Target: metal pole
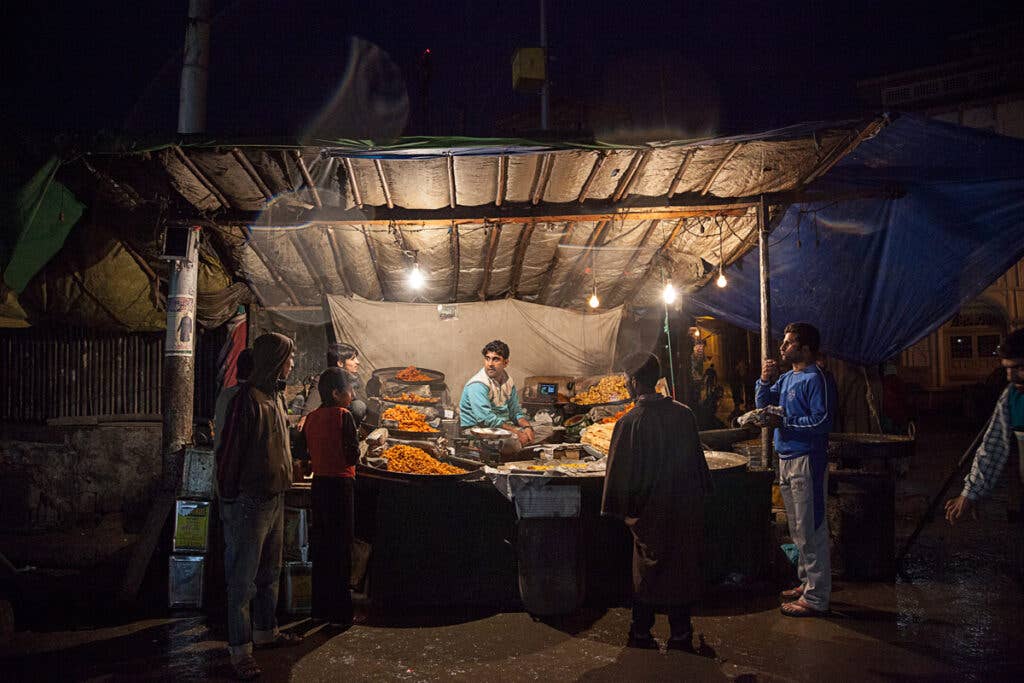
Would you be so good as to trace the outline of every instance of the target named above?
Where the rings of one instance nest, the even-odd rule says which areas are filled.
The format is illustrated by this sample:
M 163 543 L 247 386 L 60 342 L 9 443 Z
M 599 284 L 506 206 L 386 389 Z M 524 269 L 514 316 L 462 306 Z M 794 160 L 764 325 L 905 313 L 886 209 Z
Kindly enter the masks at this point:
M 770 357 L 770 299 L 769 276 L 768 227 L 767 207 L 763 194 L 759 200 L 757 211 L 759 247 L 760 313 L 761 359 Z M 767 468 L 771 465 L 772 429 L 762 428 L 761 463 L 762 468 Z
M 189 0 L 189 7 L 179 99 L 178 132 L 184 134 L 205 132 L 206 125 L 210 31 L 210 12 L 211 0 Z
M 676 386 L 674 372 L 674 359 L 672 351 L 669 312 L 667 302 L 664 305 L 665 312 L 664 323 L 664 329 L 666 336 L 666 343 L 668 354 L 668 362 L 669 366 L 672 398 L 676 399 Z
M 542 51 L 544 62 L 544 79 L 541 91 L 541 120 L 540 124 L 542 130 L 548 130 L 549 126 L 549 98 L 550 94 L 549 89 L 548 58 L 548 47 L 546 21 L 545 0 L 540 0 L 540 44 Z
M 193 404 L 195 372 L 194 357 L 196 327 L 196 303 L 198 260 L 197 248 L 199 227 L 192 227 L 196 237 L 188 241 L 189 246 L 185 260 L 171 262 L 164 351 L 162 405 L 163 418 L 161 478 L 141 535 L 133 551 L 119 597 L 121 601 L 134 600 L 167 518 L 174 506 L 177 487 L 181 474 L 183 449 L 192 442 Z

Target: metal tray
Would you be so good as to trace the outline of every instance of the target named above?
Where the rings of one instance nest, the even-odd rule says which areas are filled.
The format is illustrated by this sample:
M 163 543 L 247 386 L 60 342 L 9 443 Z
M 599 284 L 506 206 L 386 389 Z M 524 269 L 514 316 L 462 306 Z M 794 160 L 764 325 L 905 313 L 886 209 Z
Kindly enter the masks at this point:
M 445 375 L 441 372 L 416 366 L 419 371 L 431 378 L 430 380 L 414 381 L 408 381 L 400 379 L 395 376 L 397 372 L 404 370 L 407 366 L 391 367 L 377 369 L 371 374 L 375 377 L 377 377 L 382 384 L 388 381 L 408 385 L 443 384 L 445 381 Z

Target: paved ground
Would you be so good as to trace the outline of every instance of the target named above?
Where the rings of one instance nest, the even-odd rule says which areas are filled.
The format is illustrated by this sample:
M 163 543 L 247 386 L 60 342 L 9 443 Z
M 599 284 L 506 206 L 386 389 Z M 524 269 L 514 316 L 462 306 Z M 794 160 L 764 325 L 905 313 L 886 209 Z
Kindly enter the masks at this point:
M 836 583 L 831 618 L 798 621 L 780 616 L 773 588 L 721 587 L 706 599 L 695 619 L 699 654 L 629 650 L 622 645 L 629 615 L 624 607 L 589 608 L 561 622 L 540 622 L 521 612 L 376 615 L 344 632 L 297 621 L 289 627 L 308 636 L 299 648 L 257 653 L 266 680 L 419 680 L 490 681 L 549 680 L 623 681 L 628 680 L 858 681 L 885 680 L 1020 680 L 1024 673 L 1024 649 L 1018 643 L 1024 620 L 1022 588 L 1014 577 L 1014 553 L 1020 542 L 1020 527 L 1006 522 L 1005 487 L 993 503 L 982 508 L 980 520 L 952 529 L 939 521 L 929 526 L 905 566 L 910 579 L 889 583 Z M 0 680 L 216 680 L 230 677 L 222 633 L 208 628 L 203 616 L 130 620 L 96 613 L 52 616 L 16 633 L 0 649 Z M 972 434 L 938 424 L 920 432 L 917 454 L 910 476 L 899 485 L 898 535 L 907 535 Z M 668 624 L 660 616 L 655 635 L 666 637 Z

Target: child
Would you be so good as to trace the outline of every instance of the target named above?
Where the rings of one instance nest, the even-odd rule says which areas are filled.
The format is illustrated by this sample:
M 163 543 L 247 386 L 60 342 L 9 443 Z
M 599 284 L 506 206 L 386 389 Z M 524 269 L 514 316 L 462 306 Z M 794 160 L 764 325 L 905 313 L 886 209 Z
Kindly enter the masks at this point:
M 358 451 L 356 425 L 348 408 L 353 398 L 351 379 L 342 368 L 334 367 L 322 372 L 318 386 L 322 405 L 307 416 L 304 429 L 314 474 L 312 486 L 313 524 L 311 537 L 312 571 L 312 617 L 323 619 L 334 625 L 347 626 L 352 624 L 353 614 L 349 585 L 351 570 L 351 555 L 354 532 L 354 480 Z

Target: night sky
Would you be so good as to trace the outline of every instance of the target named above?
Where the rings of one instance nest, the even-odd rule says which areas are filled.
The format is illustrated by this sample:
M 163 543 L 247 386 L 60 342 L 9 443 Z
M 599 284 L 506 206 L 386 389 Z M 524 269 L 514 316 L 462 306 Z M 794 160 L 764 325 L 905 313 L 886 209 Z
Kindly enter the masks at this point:
M 965 55 L 949 38 L 974 29 L 1020 20 L 1020 10 L 1006 12 L 1006 2 L 761 2 L 720 1 L 547 2 L 554 116 L 567 131 L 575 121 L 602 137 L 621 128 L 668 128 L 680 135 L 753 132 L 798 122 L 859 113 L 855 81 Z M 214 1 L 208 131 L 226 135 L 299 135 L 310 132 L 335 136 L 425 134 L 507 135 L 528 133 L 537 118 L 538 97 L 512 92 L 510 63 L 514 48 L 538 43 L 538 2 L 472 0 L 345 3 L 268 0 Z M 154 133 L 171 134 L 175 129 L 187 0 L 155 2 L 36 2 L 8 14 L 13 37 L 6 46 L 6 115 L 17 130 Z M 378 106 L 383 96 L 387 111 L 372 110 L 346 76 L 354 36 L 377 45 L 390 57 L 360 62 L 388 82 L 372 84 Z M 349 115 L 312 124 L 338 93 L 335 109 L 365 111 L 355 125 Z M 420 61 L 424 49 L 432 51 L 429 90 L 425 99 Z

